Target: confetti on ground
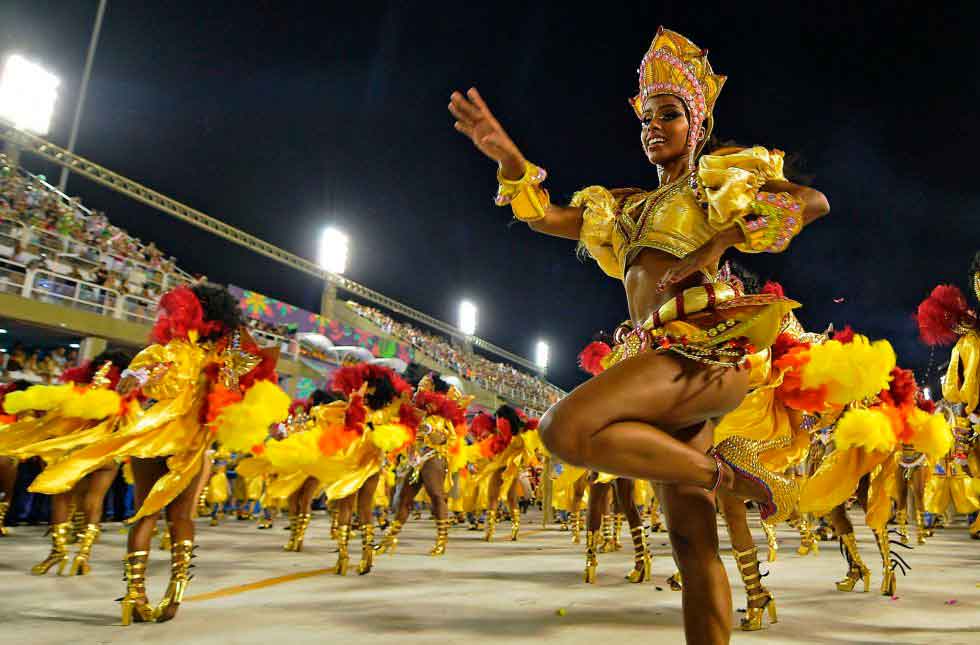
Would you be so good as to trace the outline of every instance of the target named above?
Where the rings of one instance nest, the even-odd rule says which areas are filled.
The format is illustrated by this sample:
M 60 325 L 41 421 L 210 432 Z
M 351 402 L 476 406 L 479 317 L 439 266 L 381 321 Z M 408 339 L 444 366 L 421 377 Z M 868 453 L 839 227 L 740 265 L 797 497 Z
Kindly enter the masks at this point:
M 950 599 L 952 600 L 948 600 L 943 604 L 948 605 L 953 605 L 957 604 L 957 600 L 955 599 Z
M 566 614 L 567 613 L 565 608 L 559 608 L 556 612 L 557 615 L 560 616 L 565 616 Z

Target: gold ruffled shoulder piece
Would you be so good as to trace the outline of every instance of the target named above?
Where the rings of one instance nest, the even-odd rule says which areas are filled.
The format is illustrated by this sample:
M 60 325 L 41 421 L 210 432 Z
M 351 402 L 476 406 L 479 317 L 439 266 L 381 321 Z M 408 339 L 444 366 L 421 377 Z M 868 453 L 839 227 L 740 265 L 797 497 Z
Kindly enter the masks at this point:
M 703 155 L 699 161 L 698 178 L 708 204 L 708 221 L 714 227 L 720 229 L 728 228 L 734 224 L 735 219 L 747 215 L 760 187 L 768 180 L 783 180 L 783 152 L 776 150 L 770 151 L 760 145 L 728 154 L 716 155 Z

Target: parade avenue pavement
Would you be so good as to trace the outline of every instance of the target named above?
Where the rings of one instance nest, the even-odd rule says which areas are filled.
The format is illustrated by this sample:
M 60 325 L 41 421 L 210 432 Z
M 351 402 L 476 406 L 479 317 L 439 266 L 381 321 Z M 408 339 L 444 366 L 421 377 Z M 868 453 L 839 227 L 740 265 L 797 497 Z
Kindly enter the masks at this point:
M 71 578 L 29 575 L 29 567 L 47 554 L 48 542 L 42 527 L 15 527 L 10 537 L 0 538 L 0 643 L 149 643 L 189 645 L 207 643 L 394 643 L 398 644 L 547 643 L 683 643 L 679 592 L 672 592 L 663 580 L 675 571 L 665 532 L 653 536 L 653 582 L 633 586 L 623 578 L 632 564 L 632 548 L 600 556 L 597 585 L 583 584 L 584 545 L 572 545 L 569 533 L 552 526 L 544 530 L 536 512 L 524 517 L 521 541 L 509 542 L 509 524 L 501 521 L 495 543 L 483 542 L 481 533 L 453 528 L 445 557 L 429 557 L 436 530 L 429 519 L 408 521 L 397 554 L 380 556 L 371 575 L 357 576 L 360 535 L 351 536 L 351 566 L 345 578 L 328 573 L 336 557 L 324 512 L 315 512 L 303 553 L 282 552 L 287 533 L 282 519 L 272 530 L 256 530 L 254 522 L 227 519 L 217 528 L 199 519 L 196 569 L 177 618 L 169 623 L 120 627 L 118 598 L 123 595 L 122 567 L 125 539 L 121 524 L 107 524 L 94 550 L 91 575 Z M 871 532 L 858 521 L 860 512 L 852 511 L 862 557 L 873 573 L 871 593 L 840 593 L 834 585 L 847 569 L 836 542 L 822 542 L 819 555 L 797 556 L 798 534 L 785 524 L 778 531 L 780 553 L 763 582 L 777 598 L 779 622 L 759 634 L 736 631 L 741 612 L 734 614 L 733 643 L 973 643 L 980 642 L 980 541 L 970 539 L 961 520 L 910 552 L 895 546 L 913 568 L 906 577 L 898 576 L 898 595 L 895 599 L 878 594 L 882 570 Z M 155 539 L 148 577 L 150 601 L 158 602 L 169 578 L 168 553 L 158 550 Z M 721 521 L 722 558 L 734 587 L 734 608 L 744 607 L 744 595 Z M 749 516 L 763 559 L 767 550 L 757 517 Z M 624 528 L 622 542 L 631 544 Z

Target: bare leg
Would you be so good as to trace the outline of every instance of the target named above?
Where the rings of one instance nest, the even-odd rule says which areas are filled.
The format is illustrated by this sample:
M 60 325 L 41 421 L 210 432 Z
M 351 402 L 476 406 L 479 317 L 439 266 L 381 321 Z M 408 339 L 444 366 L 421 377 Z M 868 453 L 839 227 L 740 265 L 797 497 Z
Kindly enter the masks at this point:
M 580 537 L 582 526 L 582 514 L 581 503 L 588 485 L 588 477 L 584 475 L 575 482 L 573 489 L 573 497 L 571 502 L 572 522 L 572 542 L 576 544 L 580 543 Z
M 830 512 L 830 520 L 841 542 L 843 552 L 848 565 L 848 571 L 845 578 L 836 583 L 839 591 L 851 592 L 858 581 L 864 581 L 866 593 L 870 584 L 870 570 L 864 565 L 857 547 L 856 538 L 853 531 L 853 526 L 847 515 L 844 505 L 839 505 Z
M 490 542 L 493 540 L 497 519 L 497 515 L 503 479 L 503 471 L 502 469 L 492 474 L 488 489 L 488 505 L 486 512 L 485 541 Z
M 630 528 L 631 537 L 634 548 L 634 567 L 626 577 L 630 582 L 639 583 L 650 580 L 651 575 L 651 557 L 646 542 L 642 517 L 634 501 L 634 480 L 620 478 L 614 481 L 614 489 L 618 505 L 625 516 Z
M 139 518 L 130 529 L 127 539 L 127 553 L 125 567 L 127 590 L 122 602 L 122 623 L 127 626 L 133 620 L 140 622 L 152 622 L 155 618 L 155 609 L 150 606 L 145 592 L 145 574 L 152 535 L 159 513 Z M 131 463 L 133 472 L 135 505 L 139 508 L 157 480 L 165 474 L 167 469 L 164 458 L 140 459 L 133 458 Z
M 116 464 L 105 468 L 100 469 L 88 475 L 88 487 L 82 498 L 82 507 L 88 524 L 99 524 L 101 521 L 105 496 L 117 476 L 119 468 Z
M 414 500 L 423 484 L 421 478 L 413 483 L 410 474 L 406 474 L 403 480 L 401 494 L 394 518 L 380 545 L 377 550 L 379 554 L 394 553 L 398 544 L 398 536 L 408 518 L 412 508 Z
M 511 518 L 512 526 L 511 541 L 517 541 L 519 535 L 521 508 L 520 509 L 519 495 L 521 488 L 520 478 L 516 477 L 510 489 L 507 493 L 507 504 Z
M 586 552 L 586 566 L 583 580 L 587 583 L 595 583 L 598 562 L 597 554 L 603 550 L 605 546 L 602 542 L 602 535 L 603 517 L 609 505 L 609 492 L 611 484 L 592 481 L 589 484 L 589 500 L 587 513 Z M 589 480 L 593 479 L 594 475 L 590 475 Z
M 380 479 L 380 473 L 377 473 L 366 480 L 357 494 L 358 515 L 362 534 L 362 556 L 358 569 L 360 576 L 370 572 L 373 565 L 373 556 L 375 552 L 373 514 L 375 493 Z
M 420 475 L 424 487 L 431 501 L 433 514 L 436 522 L 436 542 L 430 554 L 435 556 L 444 555 L 447 545 L 450 522 L 448 518 L 448 506 L 446 497 L 445 480 L 448 466 L 445 460 L 440 457 L 434 457 L 423 464 Z

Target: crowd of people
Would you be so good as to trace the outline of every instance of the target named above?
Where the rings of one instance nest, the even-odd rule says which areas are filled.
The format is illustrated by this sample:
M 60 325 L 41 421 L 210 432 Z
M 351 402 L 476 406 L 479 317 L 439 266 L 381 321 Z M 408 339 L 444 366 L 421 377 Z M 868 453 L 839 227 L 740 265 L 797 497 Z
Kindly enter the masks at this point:
M 63 372 L 78 362 L 78 349 L 71 347 L 58 347 L 51 349 L 28 348 L 20 344 L 15 344 L 10 350 L 0 350 L 0 382 L 4 383 L 19 380 L 24 380 L 35 383 L 48 383 L 57 382 Z
M 472 352 L 466 352 L 452 346 L 449 340 L 423 331 L 413 326 L 395 320 L 390 316 L 375 308 L 354 302 L 347 302 L 356 312 L 382 328 L 385 332 L 405 341 L 431 358 L 465 378 L 490 391 L 497 392 L 528 407 L 543 411 L 561 397 L 561 391 L 543 380 L 521 371 L 510 365 L 489 360 Z
M 67 198 L 47 185 L 42 178 L 11 169 L 0 157 L 0 258 L 6 258 L 16 264 L 3 266 L 0 275 L 0 289 L 16 293 L 23 284 L 23 271 L 12 270 L 18 265 L 43 270 L 72 281 L 80 281 L 101 287 L 98 291 L 115 292 L 155 301 L 167 287 L 186 280 L 177 270 L 175 258 L 166 256 L 153 242 L 145 244 L 122 229 L 111 224 L 104 213 L 83 208 L 80 198 Z M 100 302 L 105 300 L 105 293 L 89 294 Z

